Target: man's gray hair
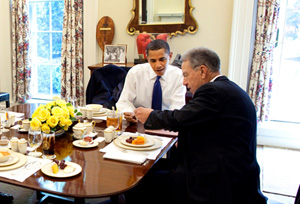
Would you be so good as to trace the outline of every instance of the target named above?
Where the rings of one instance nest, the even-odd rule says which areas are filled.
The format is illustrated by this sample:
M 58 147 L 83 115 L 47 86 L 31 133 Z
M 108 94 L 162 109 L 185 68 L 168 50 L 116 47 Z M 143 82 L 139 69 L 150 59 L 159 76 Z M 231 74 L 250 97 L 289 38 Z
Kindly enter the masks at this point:
M 197 69 L 199 66 L 204 65 L 212 72 L 219 72 L 220 70 L 220 59 L 218 55 L 213 51 L 207 48 L 203 47 L 197 47 L 188 51 L 183 55 L 181 60 L 184 62 L 185 61 L 189 61 L 191 66 L 195 69 Z

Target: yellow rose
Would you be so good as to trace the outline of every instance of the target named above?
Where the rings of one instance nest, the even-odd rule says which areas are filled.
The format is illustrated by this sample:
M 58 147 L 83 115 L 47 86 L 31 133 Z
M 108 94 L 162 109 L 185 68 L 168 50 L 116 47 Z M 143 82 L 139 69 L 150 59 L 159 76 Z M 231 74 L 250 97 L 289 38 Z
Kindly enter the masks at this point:
M 67 119 L 66 121 L 66 125 L 69 126 L 71 126 L 73 122 L 71 121 L 73 120 Z
M 69 114 L 73 117 L 74 117 L 74 107 L 72 106 L 67 106 L 68 110 L 69 110 Z
M 57 106 L 55 107 L 53 107 L 51 111 L 53 116 L 60 116 L 64 113 L 63 112 L 62 108 L 61 108 Z
M 47 121 L 47 124 L 52 128 L 56 127 L 58 123 L 59 122 L 58 117 L 54 116 L 50 116 Z
M 43 122 L 47 120 L 50 116 L 50 112 L 45 108 L 42 108 L 38 113 L 37 117 L 38 117 L 39 120 Z
M 62 107 L 66 107 L 66 103 L 67 104 L 65 100 L 57 100 L 55 101 L 58 106 Z
M 51 101 L 53 102 L 50 102 L 46 104 L 46 108 L 49 110 L 51 110 L 51 107 L 54 106 L 55 106 L 55 101 Z
M 69 126 L 66 125 L 66 127 L 65 125 L 63 129 L 66 131 L 68 131 Z
M 50 131 L 50 127 L 46 124 L 48 123 L 44 123 L 41 128 L 42 131 L 46 133 L 49 133 Z
M 67 107 L 63 107 L 62 109 L 63 111 L 62 116 L 66 119 L 70 118 L 69 117 L 69 109 Z
M 39 130 L 42 125 L 40 121 L 37 117 L 36 117 L 32 119 L 30 123 L 30 128 L 33 130 Z
M 38 108 L 37 107 L 36 112 L 39 112 L 41 109 L 46 107 L 46 105 L 40 104 Z
M 66 124 L 66 119 L 64 117 L 60 117 L 59 127 L 60 125 L 60 127 L 64 127 Z

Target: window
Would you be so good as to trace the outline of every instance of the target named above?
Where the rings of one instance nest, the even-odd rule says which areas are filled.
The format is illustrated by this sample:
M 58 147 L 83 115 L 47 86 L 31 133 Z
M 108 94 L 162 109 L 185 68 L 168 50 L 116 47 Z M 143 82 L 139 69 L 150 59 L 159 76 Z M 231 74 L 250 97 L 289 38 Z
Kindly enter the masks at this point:
M 280 3 L 280 11 L 278 25 L 278 35 L 277 37 L 278 41 L 274 53 L 273 69 L 274 73 L 273 85 L 274 85 L 272 94 L 270 110 L 270 121 L 282 121 L 287 122 L 300 123 L 300 48 L 300 0 L 282 0 Z
M 30 46 L 31 72 L 31 90 L 32 98 L 41 99 L 50 99 L 54 96 L 60 96 L 61 88 L 61 48 L 62 40 L 63 18 L 64 0 L 28 0 L 29 6 Z

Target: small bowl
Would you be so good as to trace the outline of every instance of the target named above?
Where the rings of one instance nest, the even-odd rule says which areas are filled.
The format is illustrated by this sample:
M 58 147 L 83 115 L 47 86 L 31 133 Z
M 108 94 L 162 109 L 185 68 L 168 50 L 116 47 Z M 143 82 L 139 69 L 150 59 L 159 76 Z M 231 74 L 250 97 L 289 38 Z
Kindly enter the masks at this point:
M 89 104 L 85 106 L 88 108 L 92 108 L 94 113 L 96 112 L 100 112 L 100 111 L 103 106 L 99 104 Z
M 7 148 L 0 148 L 0 153 L 5 152 L 10 153 L 8 155 L 4 156 L 1 155 L 3 154 L 0 154 L 0 163 L 3 162 L 4 162 L 8 161 L 11 155 L 12 151 Z

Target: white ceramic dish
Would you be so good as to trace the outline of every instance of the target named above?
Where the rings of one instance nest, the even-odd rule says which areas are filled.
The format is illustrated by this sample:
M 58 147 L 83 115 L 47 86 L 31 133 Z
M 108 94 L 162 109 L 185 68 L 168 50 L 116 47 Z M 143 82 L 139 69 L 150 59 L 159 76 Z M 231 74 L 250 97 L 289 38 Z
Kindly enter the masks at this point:
M 122 136 L 117 137 L 114 141 L 113 141 L 115 145 L 121 148 L 126 149 L 139 151 L 143 151 L 154 150 L 160 148 L 162 146 L 162 142 L 158 140 L 153 138 L 153 140 L 155 143 L 155 144 L 149 147 L 132 147 L 124 145 L 119 141 L 122 139 Z M 128 137 L 127 135 L 126 137 Z
M 99 112 L 102 108 L 103 106 L 99 104 L 89 104 L 85 106 L 88 108 L 92 108 L 93 110 L 93 112 Z
M 7 161 L 3 162 L 0 163 L 0 167 L 12 165 L 18 162 L 20 159 L 17 154 L 13 152 L 10 157 Z
M 73 145 L 80 148 L 90 148 L 97 147 L 99 143 L 97 141 L 93 141 L 93 143 L 91 144 L 87 143 L 87 145 L 82 145 L 81 142 L 82 141 L 84 140 L 75 140 L 74 142 L 73 140 Z
M 16 153 L 15 151 L 14 155 L 15 154 L 19 157 L 19 161 L 17 163 L 7 166 L 0 167 L 0 171 L 10 170 L 18 168 L 24 165 L 27 161 L 27 157 L 24 155 L 20 153 Z
M 63 178 L 72 177 L 79 174 L 82 170 L 82 167 L 79 165 L 73 162 L 65 162 L 66 164 L 71 166 L 75 168 L 75 170 L 74 171 L 70 173 L 65 173 L 61 168 L 55 175 L 52 170 L 52 164 L 53 166 L 54 162 L 52 162 L 45 165 L 41 168 L 42 173 L 43 173 L 48 176 L 58 178 Z
M 124 145 L 137 148 L 144 147 L 149 147 L 154 145 L 155 144 L 154 140 L 150 139 L 152 138 L 146 137 L 145 138 L 145 143 L 143 144 L 133 144 L 126 142 L 127 139 L 131 137 L 135 138 L 138 136 L 136 135 L 126 135 L 128 136 L 123 136 L 120 138 L 120 142 Z

